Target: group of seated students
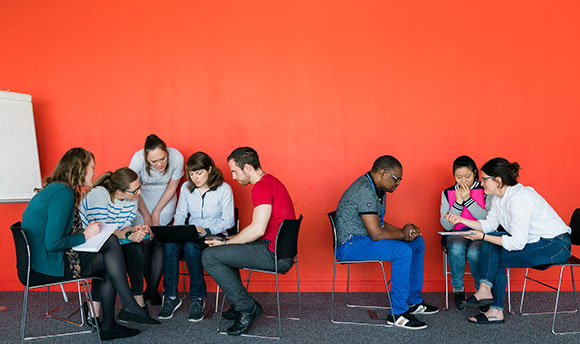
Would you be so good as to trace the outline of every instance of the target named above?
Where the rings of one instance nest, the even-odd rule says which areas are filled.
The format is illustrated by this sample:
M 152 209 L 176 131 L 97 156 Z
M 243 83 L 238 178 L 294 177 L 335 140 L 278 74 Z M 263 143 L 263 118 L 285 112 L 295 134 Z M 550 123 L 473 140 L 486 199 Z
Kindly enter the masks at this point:
M 29 203 L 22 216 L 22 228 L 29 240 L 31 251 L 31 283 L 39 284 L 81 277 L 98 276 L 103 280 L 94 280 L 92 287 L 93 304 L 85 307 L 97 317 L 102 341 L 138 335 L 139 330 L 121 325 L 115 319 L 115 301 L 118 292 L 123 305 L 116 319 L 124 323 L 161 324 L 150 316 L 145 301 L 162 305 L 158 319 L 170 319 L 183 302 L 177 295 L 180 255 L 184 256 L 189 270 L 191 303 L 188 321 L 202 321 L 206 287 L 203 268 L 214 278 L 232 304 L 221 316 L 234 321 L 227 331 L 231 336 L 246 333 L 254 321 L 262 315 L 263 310 L 242 285 L 238 268 L 274 270 L 274 243 L 282 220 L 295 218 L 293 203 L 286 188 L 278 179 L 262 170 L 257 152 L 249 147 L 238 147 L 226 158 L 234 180 L 243 185 L 252 184 L 253 215 L 251 223 L 237 234 L 228 236 L 226 231 L 234 225 L 234 203 L 232 190 L 210 156 L 202 152 L 192 154 L 186 163 L 187 180 L 182 186 L 178 202 L 176 191 L 183 173 L 184 158 L 176 149 L 170 148 L 156 135 L 149 135 L 146 140 L 144 149 L 135 153 L 129 166 L 105 173 L 94 182 L 95 157 L 92 153 L 82 148 L 73 148 L 66 152 L 53 171 L 46 179 L 42 188 Z M 189 222 L 204 239 L 182 243 L 158 243 L 149 228 L 153 225 L 167 225 L 172 222 L 177 225 Z M 76 252 L 72 248 L 99 234 L 102 223 L 115 225 L 116 230 L 97 253 Z M 278 271 L 287 272 L 294 263 L 292 257 L 277 261 Z M 157 290 L 162 274 L 164 275 L 162 301 Z M 143 277 L 147 284 L 147 291 L 143 290 Z
M 184 158 L 178 150 L 168 147 L 157 135 L 149 135 L 143 149 L 135 153 L 129 166 L 102 175 L 94 182 L 95 157 L 84 148 L 73 148 L 66 152 L 23 213 L 22 225 L 31 245 L 31 283 L 43 283 L 88 276 L 100 276 L 104 279 L 93 281 L 94 307 L 88 307 L 100 319 L 101 339 L 108 340 L 133 336 L 141 331 L 118 324 L 114 313 L 116 294 L 121 298 L 122 308 L 117 317 L 120 322 L 161 324 L 150 316 L 145 301 L 162 306 L 157 318 L 170 319 L 183 302 L 177 295 L 180 256 L 184 256 L 189 271 L 191 303 L 188 320 L 195 322 L 203 320 L 204 299 L 207 295 L 203 271 L 207 271 L 222 289 L 232 305 L 221 314 L 223 318 L 234 321 L 227 331 L 231 336 L 246 333 L 254 321 L 262 315 L 263 310 L 242 285 L 239 268 L 274 270 L 274 251 L 276 235 L 283 220 L 296 218 L 293 203 L 288 191 L 278 179 L 263 171 L 256 151 L 249 147 L 236 148 L 226 159 L 233 178 L 244 186 L 252 183 L 252 222 L 237 234 L 228 236 L 227 230 L 234 225 L 234 203 L 232 190 L 210 156 L 202 152 L 191 154 L 186 163 L 187 180 L 181 187 L 178 201 L 176 192 L 183 174 Z M 482 182 L 476 165 L 471 158 L 462 155 L 452 164 L 456 185 L 442 192 L 441 223 L 447 231 L 471 228 L 474 234 L 453 236 L 444 243 L 448 250 L 456 303 L 459 309 L 478 306 L 484 311 L 468 320 L 477 324 L 503 322 L 503 306 L 506 283 L 505 268 L 564 262 L 571 255 L 570 230 L 545 200 L 532 189 L 517 183 L 519 166 L 502 158 L 493 159 L 482 166 Z M 394 157 L 387 155 L 378 158 L 370 170 L 352 183 L 340 199 L 336 211 L 337 260 L 383 260 L 391 262 L 391 306 L 386 323 L 408 329 L 421 329 L 428 326 L 413 315 L 438 313 L 438 308 L 424 303 L 422 296 L 425 242 L 417 225 L 408 223 L 400 228 L 385 222 L 386 193 L 394 192 L 403 179 L 402 164 Z M 172 220 L 176 226 L 187 223 L 194 226 L 205 240 L 180 243 L 159 243 L 148 228 L 153 225 L 169 225 Z M 98 234 L 102 223 L 114 224 L 117 229 L 97 253 L 78 252 L 71 249 Z M 466 255 L 476 284 L 477 292 L 466 300 L 463 279 Z M 278 271 L 285 272 L 293 266 L 293 258 L 277 261 Z M 158 293 L 158 287 L 163 273 L 163 299 Z M 496 232 L 500 225 L 506 231 Z
M 482 166 L 481 183 L 479 179 L 479 171 L 473 159 L 461 155 L 453 162 L 453 174 L 456 181 L 455 185 L 443 191 L 441 202 L 441 223 L 446 231 L 460 231 L 443 242 L 449 253 L 449 262 L 457 308 L 462 310 L 468 307 L 479 307 L 480 313 L 467 319 L 474 324 L 498 324 L 504 322 L 503 308 L 507 282 L 506 267 L 522 268 L 548 264 L 565 263 L 571 254 L 571 230 L 551 207 L 534 189 L 518 183 L 519 164 L 502 158 L 491 159 Z M 426 323 L 416 318 L 416 314 L 433 314 L 439 312 L 436 307 L 426 304 L 421 297 L 423 281 L 424 253 L 425 243 L 418 227 L 410 222 L 399 228 L 384 221 L 387 194 L 395 191 L 402 181 L 403 171 L 401 163 L 393 156 L 385 155 L 376 159 L 370 171 L 361 176 L 350 185 L 339 201 L 336 216 L 337 243 L 337 260 L 382 260 L 392 262 L 391 273 L 391 296 L 392 306 L 386 322 L 407 329 L 423 329 L 427 327 Z M 476 293 L 466 300 L 463 279 L 466 256 L 474 279 Z

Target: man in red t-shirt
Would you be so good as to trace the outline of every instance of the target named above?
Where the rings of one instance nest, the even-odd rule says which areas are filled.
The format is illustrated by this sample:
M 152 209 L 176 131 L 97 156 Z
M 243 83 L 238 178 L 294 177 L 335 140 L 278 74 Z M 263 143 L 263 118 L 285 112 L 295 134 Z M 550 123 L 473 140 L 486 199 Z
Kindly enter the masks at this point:
M 223 318 L 236 321 L 226 332 L 230 335 L 240 335 L 247 332 L 254 321 L 260 317 L 263 311 L 261 305 L 254 300 L 241 283 L 239 268 L 251 268 L 275 271 L 274 253 L 275 241 L 281 222 L 286 219 L 295 219 L 295 213 L 291 198 L 283 184 L 273 176 L 264 172 L 261 168 L 257 152 L 249 147 L 241 147 L 234 150 L 228 158 L 228 164 L 232 172 L 233 179 L 244 185 L 253 184 L 252 197 L 254 209 L 251 223 L 237 234 L 229 237 L 225 241 L 219 240 L 205 240 L 210 247 L 203 252 L 202 257 L 203 267 L 215 280 L 231 302 L 233 306 L 221 314 Z M 278 260 L 278 270 L 284 272 L 290 269 L 293 263 L 292 258 Z

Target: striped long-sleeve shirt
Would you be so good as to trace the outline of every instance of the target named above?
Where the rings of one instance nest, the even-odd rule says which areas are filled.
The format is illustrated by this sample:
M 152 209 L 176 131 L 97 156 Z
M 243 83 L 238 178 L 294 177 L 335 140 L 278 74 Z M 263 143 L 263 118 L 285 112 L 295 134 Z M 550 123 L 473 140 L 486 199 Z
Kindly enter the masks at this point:
M 136 215 L 138 210 L 138 204 L 137 200 L 119 200 L 117 199 L 111 200 L 109 193 L 104 187 L 100 186 L 90 191 L 81 202 L 80 207 L 80 215 L 83 227 L 86 228 L 90 222 L 95 221 L 116 225 L 118 230 L 132 226 L 132 222 Z

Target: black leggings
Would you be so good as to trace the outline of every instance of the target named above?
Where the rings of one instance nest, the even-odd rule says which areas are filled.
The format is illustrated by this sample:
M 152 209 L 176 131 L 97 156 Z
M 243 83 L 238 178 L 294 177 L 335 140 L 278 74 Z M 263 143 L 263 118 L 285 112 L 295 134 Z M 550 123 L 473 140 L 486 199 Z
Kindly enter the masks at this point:
M 163 271 L 163 257 L 164 251 L 163 244 L 155 239 L 151 240 L 146 240 L 141 243 L 144 267 L 144 275 L 147 286 L 147 291 L 151 296 L 154 293 L 158 293 L 158 289 Z
M 103 329 L 114 329 L 116 325 L 114 314 L 115 309 L 116 293 L 118 292 L 123 304 L 123 309 L 129 312 L 141 315 L 145 315 L 146 311 L 142 309 L 135 300 L 127 280 L 127 271 L 124 263 L 124 254 L 118 239 L 116 236 L 112 235 L 103 246 L 95 258 L 93 266 L 93 275 L 101 275 L 103 281 L 94 280 L 93 285 L 93 295 L 97 289 L 102 303 Z

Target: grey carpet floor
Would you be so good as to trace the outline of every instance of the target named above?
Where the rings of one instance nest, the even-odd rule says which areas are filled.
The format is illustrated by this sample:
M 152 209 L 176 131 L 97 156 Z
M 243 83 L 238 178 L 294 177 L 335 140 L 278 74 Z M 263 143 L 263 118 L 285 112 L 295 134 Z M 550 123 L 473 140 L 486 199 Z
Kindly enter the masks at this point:
M 508 315 L 504 325 L 475 325 L 467 322 L 467 316 L 477 314 L 475 310 L 457 311 L 453 305 L 448 311 L 442 311 L 437 314 L 417 316 L 429 325 L 428 329 L 417 331 L 369 326 L 341 325 L 330 323 L 330 293 L 302 293 L 303 316 L 301 321 L 282 320 L 282 337 L 280 341 L 242 337 L 230 337 L 216 332 L 218 321 L 212 305 L 216 294 L 211 294 L 207 299 L 208 305 L 205 319 L 197 324 L 186 321 L 190 302 L 188 297 L 172 319 L 162 321 L 162 325 L 129 325 L 142 330 L 141 334 L 130 339 L 113 341 L 117 343 L 266 343 L 270 342 L 289 343 L 445 343 L 453 344 L 478 343 L 580 343 L 580 336 L 558 336 L 551 333 L 551 316 L 530 316 Z M 0 292 L 0 305 L 8 306 L 7 310 L 0 312 L 0 343 L 18 343 L 19 339 L 22 308 L 22 292 Z M 32 292 L 29 301 L 29 317 L 27 323 L 27 335 L 37 335 L 67 329 L 63 324 L 51 319 L 39 319 L 45 307 L 45 293 Z M 358 309 L 348 309 L 344 306 L 345 294 L 341 293 L 337 295 L 336 318 L 342 320 L 384 323 L 386 311 L 369 312 Z M 526 293 L 526 310 L 553 310 L 555 293 L 543 292 Z M 386 304 L 385 293 L 355 293 L 350 295 L 352 303 Z M 277 319 L 260 318 L 252 328 L 251 333 L 276 335 Z M 91 335 L 76 336 L 37 340 L 32 343 L 96 343 L 95 337 Z M 558 329 L 580 331 L 580 314 L 558 316 Z M 294 316 L 297 310 L 296 294 L 289 293 L 281 295 L 282 316 Z M 265 314 L 276 314 L 275 293 L 254 293 L 256 299 L 264 306 Z M 442 308 L 444 301 L 444 293 L 424 293 L 424 301 Z M 573 305 L 572 293 L 563 293 L 560 307 L 570 309 Z M 515 312 L 519 309 L 520 294 L 516 293 L 511 296 Z M 62 296 L 58 293 L 51 293 L 51 303 L 62 304 Z M 62 307 L 61 312 L 67 314 L 74 310 L 73 300 Z M 150 314 L 157 315 L 160 306 L 150 306 Z M 69 292 L 70 299 L 75 295 Z M 224 327 L 231 323 L 225 322 Z

